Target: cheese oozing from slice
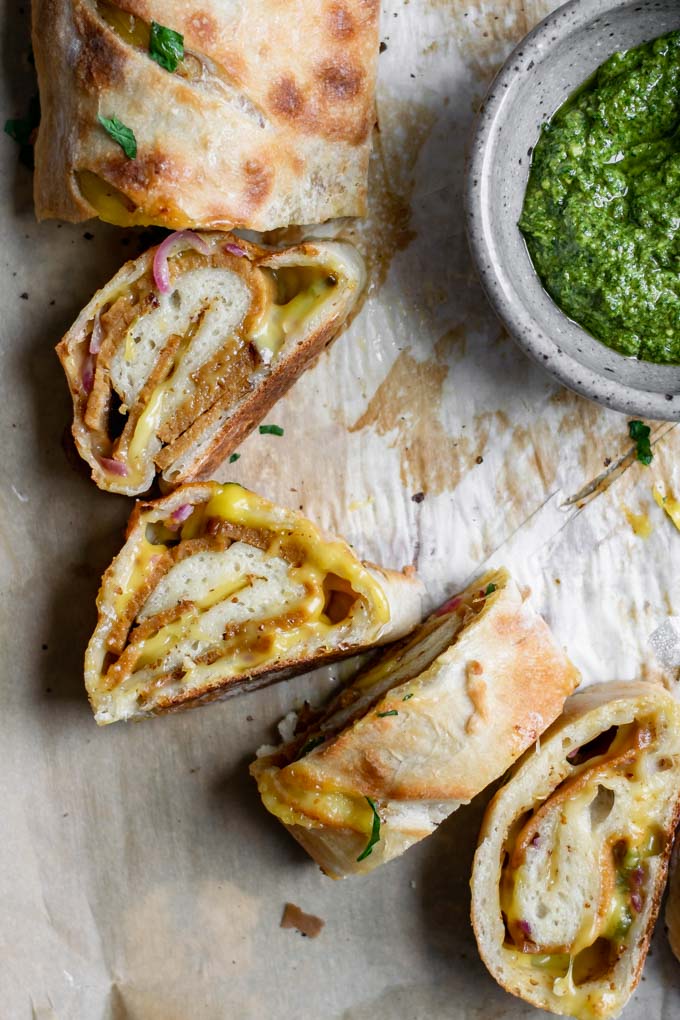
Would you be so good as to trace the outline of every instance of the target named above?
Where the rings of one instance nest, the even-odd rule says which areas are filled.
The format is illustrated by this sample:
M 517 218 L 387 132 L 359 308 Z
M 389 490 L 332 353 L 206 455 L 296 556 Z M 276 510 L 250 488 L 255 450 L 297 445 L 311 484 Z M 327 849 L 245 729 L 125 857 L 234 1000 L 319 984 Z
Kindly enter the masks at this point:
M 273 668 L 289 659 L 343 651 L 358 627 L 364 640 L 374 639 L 391 618 L 388 600 L 380 584 L 344 542 L 324 539 L 312 523 L 278 507 L 235 484 L 213 485 L 211 498 L 194 505 L 180 529 L 174 522 L 142 519 L 134 548 L 129 551 L 128 566 L 114 603 L 116 618 L 126 614 L 139 591 L 145 595 L 133 616 L 125 645 L 120 656 L 101 660 L 101 690 L 131 714 L 135 704 L 153 706 L 153 700 L 204 688 L 206 681 L 247 674 L 262 666 Z M 219 536 L 222 524 L 233 537 Z M 153 575 L 162 559 L 161 576 Z
M 506 859 L 502 870 L 500 900 L 506 928 L 505 951 L 520 968 L 537 968 L 553 977 L 552 992 L 564 1002 L 565 1012 L 584 1018 L 591 1016 L 588 982 L 600 980 L 613 969 L 627 941 L 635 916 L 641 912 L 650 890 L 648 862 L 663 851 L 665 842 L 661 834 L 673 773 L 661 767 L 650 747 L 654 739 L 654 720 L 637 720 L 603 736 L 612 742 L 606 750 L 584 748 L 585 761 L 577 756 L 570 774 L 547 799 L 536 804 L 529 816 L 519 819 L 506 842 Z

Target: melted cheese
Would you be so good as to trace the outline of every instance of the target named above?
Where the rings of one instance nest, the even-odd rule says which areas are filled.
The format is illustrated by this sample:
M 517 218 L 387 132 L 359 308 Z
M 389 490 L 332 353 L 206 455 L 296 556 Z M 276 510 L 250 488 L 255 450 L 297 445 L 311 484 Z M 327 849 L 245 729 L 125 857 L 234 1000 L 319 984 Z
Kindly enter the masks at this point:
M 628 844 L 627 853 L 617 868 L 615 882 L 604 910 L 598 910 L 598 903 L 593 903 L 584 913 L 576 935 L 570 944 L 568 953 L 546 954 L 523 952 L 506 943 L 503 950 L 512 960 L 512 965 L 527 969 L 536 968 L 553 976 L 552 992 L 562 1001 L 565 1012 L 584 1020 L 600 1017 L 608 993 L 598 991 L 596 1002 L 591 1001 L 588 979 L 576 983 L 574 977 L 575 968 L 587 969 L 591 957 L 596 960 L 601 956 L 603 940 L 615 947 L 624 942 L 633 920 L 631 909 L 631 887 L 626 873 L 649 857 L 658 854 L 662 848 L 655 822 L 656 813 L 661 814 L 665 797 L 664 775 L 651 768 L 643 746 L 635 761 L 626 767 L 627 781 L 631 791 L 631 801 L 624 831 L 613 837 L 609 835 L 604 852 L 613 853 L 613 846 L 621 840 Z M 562 825 L 567 841 L 576 829 L 574 821 L 583 815 L 587 816 L 602 779 L 602 772 L 595 771 L 591 781 L 561 805 Z M 502 876 L 500 892 L 501 908 L 510 926 L 522 920 L 522 899 L 523 883 L 528 880 L 522 866 L 509 875 L 507 864 Z M 552 847 L 548 885 L 552 886 L 560 881 L 559 872 L 560 860 L 559 847 Z M 628 739 L 631 727 L 621 727 L 607 757 Z M 587 769 L 593 765 L 588 760 L 581 768 Z M 512 857 L 512 841 L 506 847 Z
M 252 332 L 250 338 L 260 353 L 269 352 L 267 360 L 271 361 L 277 356 L 289 335 L 302 329 L 307 319 L 318 310 L 331 293 L 336 285 L 336 280 L 324 267 L 284 267 L 277 270 L 263 270 L 272 274 L 279 293 L 279 300 L 269 305 Z
M 114 613 L 115 617 L 123 616 L 131 600 L 139 589 L 143 586 L 150 572 L 150 567 L 157 558 L 167 550 L 163 544 L 153 544 L 143 537 L 136 548 L 127 573 L 120 586 L 114 598 Z
M 275 271 L 262 269 L 270 283 L 269 300 L 264 302 L 262 312 L 242 342 L 252 342 L 268 366 L 272 364 L 290 335 L 303 331 L 307 320 L 318 311 L 336 287 L 336 280 L 325 267 L 283 267 Z M 128 469 L 127 482 L 136 487 L 143 484 L 148 458 L 157 454 L 152 448 L 165 417 L 164 408 L 166 397 L 173 389 L 173 379 L 200 326 L 200 315 L 184 336 L 175 356 L 173 367 L 167 377 L 153 390 L 137 423 L 124 460 Z M 128 330 L 125 337 L 125 360 L 130 364 L 134 355 L 134 345 L 131 341 L 132 331 Z M 182 257 L 179 250 L 171 258 Z
M 652 491 L 654 500 L 666 513 L 677 529 L 680 530 L 680 501 L 670 494 L 663 496 L 655 486 Z
M 202 598 L 194 599 L 181 617 L 164 624 L 156 632 L 129 644 L 126 659 L 132 672 L 121 676 L 115 668 L 105 684 L 115 686 L 124 681 L 142 696 L 156 681 L 142 675 L 138 681 L 134 675 L 157 665 L 162 673 L 164 659 L 179 645 L 183 684 L 188 688 L 205 667 L 204 663 L 193 661 L 194 645 L 217 659 L 227 659 L 229 676 L 247 672 L 262 664 L 283 661 L 310 641 L 315 649 L 332 648 L 332 637 L 338 626 L 325 613 L 328 595 L 326 583 L 329 575 L 347 582 L 356 598 L 362 599 L 372 626 L 377 627 L 388 622 L 390 617 L 389 604 L 381 587 L 343 541 L 325 541 L 311 523 L 289 511 L 278 508 L 234 483 L 216 487 L 212 497 L 205 503 L 195 507 L 183 526 L 180 537 L 183 541 L 202 536 L 208 520 L 222 519 L 234 525 L 271 534 L 271 540 L 264 556 L 276 559 L 287 571 L 292 590 L 299 593 L 268 618 L 258 614 L 227 627 L 221 640 L 203 630 L 203 613 L 228 599 L 251 584 L 251 576 L 244 573 L 213 588 Z M 167 548 L 141 537 L 125 586 L 125 596 L 128 600 L 143 585 L 151 557 Z M 164 526 L 154 521 L 155 539 L 165 531 Z
M 95 7 L 97 12 L 104 21 L 128 44 L 149 51 L 150 29 L 148 24 L 134 15 L 122 10 L 110 0 L 95 0 Z
M 137 207 L 124 193 L 95 173 L 89 170 L 79 170 L 76 174 L 77 185 L 85 201 L 94 209 L 101 220 L 120 227 L 147 226 L 161 222 L 160 217 Z M 161 219 L 167 227 L 182 226 L 183 218 L 174 219 L 170 216 Z
M 257 777 L 259 791 L 266 808 L 286 825 L 297 825 L 310 829 L 328 825 L 334 828 L 347 828 L 366 836 L 370 835 L 374 818 L 372 809 L 365 797 L 348 794 L 338 790 L 328 789 L 309 790 L 296 785 L 291 768 L 284 773 L 262 772 Z
M 347 580 L 355 591 L 366 591 L 372 601 L 376 620 L 382 625 L 388 624 L 390 617 L 389 605 L 382 588 L 344 542 L 325 540 L 310 521 L 274 507 L 267 501 L 235 483 L 229 483 L 222 486 L 206 505 L 204 509 L 205 518 L 216 517 L 244 527 L 272 531 L 276 537 L 268 552 L 272 555 L 279 555 L 284 545 L 301 549 L 304 554 L 303 564 L 292 568 L 293 575 L 302 582 L 308 582 L 315 592 L 322 592 L 324 577 L 329 574 L 335 574 Z

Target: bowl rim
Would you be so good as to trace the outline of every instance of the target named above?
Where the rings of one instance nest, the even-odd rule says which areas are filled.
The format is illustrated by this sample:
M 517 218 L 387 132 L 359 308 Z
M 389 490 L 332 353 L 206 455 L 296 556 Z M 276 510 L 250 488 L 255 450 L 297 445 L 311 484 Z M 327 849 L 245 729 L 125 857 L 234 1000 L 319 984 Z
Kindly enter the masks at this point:
M 488 190 L 480 185 L 484 177 L 488 151 L 498 133 L 498 126 L 503 120 L 503 108 L 513 85 L 520 80 L 522 68 L 538 54 L 542 60 L 554 41 L 581 29 L 596 17 L 634 5 L 637 0 L 569 0 L 550 13 L 519 41 L 491 82 L 483 100 L 472 132 L 466 160 L 464 190 L 465 224 L 468 242 L 477 272 L 489 302 L 520 348 L 533 360 L 563 385 L 588 398 L 618 411 L 654 420 L 680 421 L 680 394 L 640 389 L 619 381 L 615 375 L 600 374 L 565 351 L 534 321 L 530 306 L 508 292 L 514 289 L 494 256 L 484 224 L 489 221 L 488 211 L 492 204 L 483 198 Z M 550 298 L 562 317 L 585 338 L 593 338 Z M 569 26 L 567 34 L 557 26 L 561 22 Z M 611 354 L 622 355 L 603 344 Z

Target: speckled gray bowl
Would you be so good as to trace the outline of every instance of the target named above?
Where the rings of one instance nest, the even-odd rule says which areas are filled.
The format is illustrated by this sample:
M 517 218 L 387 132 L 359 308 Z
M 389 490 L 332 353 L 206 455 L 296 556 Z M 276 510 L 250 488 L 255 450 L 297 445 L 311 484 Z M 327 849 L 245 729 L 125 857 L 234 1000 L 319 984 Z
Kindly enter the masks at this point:
M 517 223 L 521 211 L 530 164 L 530 154 L 539 136 L 540 128 L 565 99 L 612 54 L 680 27 L 680 0 L 572 0 L 552 13 L 518 45 L 492 84 L 481 111 L 468 162 L 466 188 L 467 227 L 471 250 L 489 300 L 522 349 L 567 387 L 615 409 L 646 418 L 680 420 L 680 365 L 658 365 L 619 355 L 592 337 L 564 314 L 544 290 L 532 264 Z

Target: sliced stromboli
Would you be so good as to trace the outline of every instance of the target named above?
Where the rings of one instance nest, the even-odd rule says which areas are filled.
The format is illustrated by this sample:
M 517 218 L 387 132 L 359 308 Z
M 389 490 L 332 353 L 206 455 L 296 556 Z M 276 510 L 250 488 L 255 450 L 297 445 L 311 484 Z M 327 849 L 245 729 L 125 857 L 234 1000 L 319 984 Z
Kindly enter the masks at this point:
M 40 90 L 41 118 L 36 147 L 35 198 L 37 216 L 79 221 L 95 216 L 120 226 L 155 224 L 173 229 L 191 227 L 221 229 L 245 226 L 257 231 L 364 214 L 371 134 L 375 120 L 374 91 L 378 51 L 379 4 L 371 0 L 284 0 L 65 0 L 33 0 L 33 46 Z
M 671 861 L 668 894 L 665 913 L 665 921 L 668 932 L 668 937 L 671 948 L 677 960 L 680 961 L 680 841 L 676 841 Z
M 92 477 L 101 489 L 131 495 L 147 492 L 157 472 L 172 486 L 208 474 L 236 447 L 333 338 L 357 300 L 365 280 L 361 258 L 351 246 L 341 243 L 307 243 L 282 251 L 267 250 L 223 233 L 197 235 L 185 230 L 124 266 L 93 298 L 56 348 L 70 386 L 74 408 L 73 433 L 79 452 L 92 468 Z
M 639 981 L 662 895 L 674 833 L 680 811 L 680 707 L 664 689 L 650 683 L 610 683 L 590 688 L 569 699 L 563 715 L 541 740 L 540 748 L 527 753 L 489 805 L 482 827 L 472 875 L 472 918 L 480 954 L 492 975 L 507 990 L 540 1008 L 585 1020 L 600 1020 L 618 1015 Z
M 422 589 L 419 580 L 360 561 L 343 540 L 325 537 L 301 514 L 276 506 L 235 484 L 209 482 L 183 486 L 162 500 L 138 504 L 131 516 L 126 544 L 105 573 L 97 600 L 98 622 L 85 657 L 85 683 L 96 719 L 99 724 L 175 710 L 269 684 L 405 634 L 420 620 Z
M 442 820 L 500 776 L 560 713 L 563 704 L 578 682 L 578 675 L 543 621 L 504 570 L 491 572 L 433 614 L 404 641 L 380 654 L 377 661 L 359 674 L 294 740 L 274 752 L 267 751 L 250 767 L 264 802 L 331 878 L 370 871 L 431 833 Z

